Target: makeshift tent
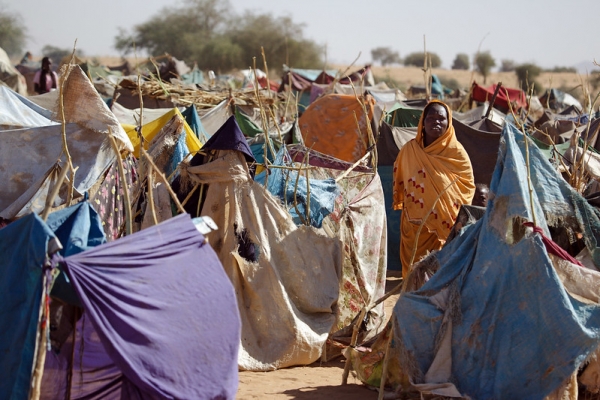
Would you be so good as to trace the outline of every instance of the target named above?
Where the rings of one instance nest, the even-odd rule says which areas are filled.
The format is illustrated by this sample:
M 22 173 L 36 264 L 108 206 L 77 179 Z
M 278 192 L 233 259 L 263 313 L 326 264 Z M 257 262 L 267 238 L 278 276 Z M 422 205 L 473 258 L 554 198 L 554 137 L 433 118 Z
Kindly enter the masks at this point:
M 252 159 L 249 149 L 234 119 L 213 136 L 204 149 L 227 147 L 234 150 L 218 150 L 212 162 L 196 166 L 182 166 L 182 175 L 189 183 L 181 182 L 181 188 L 198 183 L 208 184 L 201 214 L 212 217 L 220 229 L 207 235 L 235 289 L 242 322 L 242 338 L 238 362 L 240 369 L 262 371 L 296 365 L 310 364 L 320 357 L 322 348 L 335 322 L 342 258 L 341 247 L 338 239 L 329 238 L 310 227 L 296 226 L 291 217 L 275 198 L 250 177 L 245 156 Z
M 240 326 L 233 290 L 215 254 L 187 215 L 182 215 L 122 239 L 67 257 L 55 257 L 53 263 L 65 268 L 84 306 L 84 322 L 79 322 L 76 342 L 65 343 L 59 354 L 48 353 L 46 368 L 49 379 L 43 380 L 42 393 L 49 393 L 50 398 L 63 398 L 66 388 L 66 366 L 71 358 L 72 350 L 76 352 L 71 393 L 79 398 L 89 396 L 114 399 L 127 398 L 155 398 L 234 399 L 237 388 L 237 360 Z M 84 329 L 91 329 L 96 334 L 84 337 L 85 345 L 81 344 Z
M 422 108 L 418 108 L 407 106 L 401 103 L 397 103 L 386 112 L 385 122 L 392 126 L 401 127 L 417 127 L 423 110 Z
M 571 95 L 558 89 L 552 88 L 546 90 L 542 96 L 539 96 L 539 99 L 542 105 L 556 112 L 560 112 L 571 106 L 576 107 L 580 113 L 583 109 L 580 102 Z
M 513 125 L 505 125 L 497 164 L 490 188 L 491 196 L 483 219 L 466 228 L 442 249 L 420 263 L 409 278 L 409 289 L 420 269 L 438 271 L 421 287 L 417 286 L 401 295 L 395 307 L 387 377 L 388 387 L 396 391 L 411 390 L 450 397 L 542 399 L 554 392 L 560 396 L 566 383 L 571 382 L 578 368 L 600 345 L 600 297 L 597 293 L 600 275 L 597 269 L 586 269 L 549 240 L 549 228 L 568 225 L 584 235 L 587 251 L 597 255 L 600 235 L 600 221 L 590 205 L 564 181 L 535 146 L 529 145 L 530 174 L 533 193 L 529 192 L 524 137 Z M 382 353 L 377 353 L 387 342 L 391 329 L 387 329 L 373 348 L 373 353 L 362 353 L 351 348 L 347 352 L 361 380 L 377 387 L 381 376 Z M 537 227 L 531 229 L 526 221 L 536 221 Z
M 319 152 L 326 154 L 343 161 L 354 162 L 364 156 L 370 143 L 368 127 L 373 117 L 373 109 L 375 102 L 371 96 L 357 98 L 353 95 L 330 94 L 320 98 L 312 104 L 299 119 L 299 125 L 305 145 Z
M 199 110 L 198 111 L 199 116 L 208 138 L 215 134 L 228 119 L 232 115 L 232 111 L 227 100 L 223 100 L 222 102 L 215 106 L 209 109 Z
M 20 128 L 49 126 L 58 124 L 59 123 L 51 120 L 51 112 L 42 109 L 34 103 L 5 86 L 0 86 L 0 130 Z
M 484 118 L 489 111 L 488 119 L 494 122 L 499 125 L 503 125 L 506 119 L 506 115 L 500 111 L 493 107 L 489 110 L 490 105 L 487 102 L 482 105 L 474 108 L 465 112 L 453 112 L 453 119 L 462 121 L 464 123 L 469 123 L 479 121 Z
M 383 201 L 382 181 L 372 168 L 358 165 L 351 172 L 345 173 L 353 165 L 299 145 L 294 145 L 287 148 L 293 162 L 297 165 L 308 162 L 311 167 L 309 174 L 309 181 L 334 179 L 341 193 L 335 200 L 332 212 L 322 220 L 323 230 L 329 237 L 339 239 L 342 243 L 343 261 L 340 279 L 338 307 L 335 328 L 338 332 L 332 332 L 335 339 L 348 344 L 351 333 L 346 329 L 362 308 L 369 305 L 384 294 L 387 265 L 387 241 L 386 216 Z M 375 335 L 382 327 L 384 316 L 383 303 L 371 310 L 364 322 L 368 336 Z
M 36 348 L 36 336 L 42 291 L 43 267 L 47 259 L 47 255 L 57 250 L 58 246 L 53 233 L 36 214 L 30 215 L 12 223 L 0 230 L 0 273 L 2 277 L 0 284 L 0 320 L 2 331 L 0 345 L 1 356 L 0 361 L 0 400 L 28 399 L 30 383 Z
M 9 219 L 26 214 L 31 211 L 39 212 L 44 208 L 47 196 L 65 163 L 61 124 L 41 127 L 0 131 L 0 141 L 3 145 L 0 149 L 0 179 L 4 184 L 3 192 L 0 196 L 0 216 Z M 67 146 L 74 165 L 79 168 L 75 176 L 74 187 L 76 195 L 81 195 L 92 187 L 116 159 L 116 155 L 110 146 L 109 133 L 115 138 L 119 149 L 133 150 L 133 146 L 125 133 L 78 66 L 72 67 L 67 66 L 61 75 L 65 80 L 63 97 Z M 63 186 L 54 204 L 59 205 L 66 201 L 66 190 Z
M 171 119 L 176 118 L 181 120 L 185 134 L 185 143 L 188 149 L 192 153 L 197 152 L 202 146 L 198 138 L 187 123 L 178 108 L 173 108 L 173 109 L 160 117 L 149 123 L 145 123 L 142 127 L 142 135 L 144 139 L 144 149 L 148 149 L 149 144 L 152 140 Z M 129 125 L 123 124 L 123 126 L 134 147 L 133 154 L 139 158 L 140 154 L 140 140 L 136 129 L 136 125 Z
M 496 163 L 502 127 L 489 119 L 483 119 L 466 124 L 453 118 L 453 124 L 457 139 L 465 149 L 468 155 L 472 165 L 475 183 L 478 184 L 484 184 L 489 186 Z
M 525 94 L 522 90 L 518 89 L 508 88 L 502 86 L 499 91 L 494 103 L 494 107 L 500 108 L 503 112 L 508 112 L 509 106 L 508 102 L 510 101 L 515 112 L 522 108 L 526 108 L 527 104 Z M 471 90 L 471 97 L 472 101 L 483 102 L 490 102 L 496 90 L 497 85 L 493 84 L 487 88 L 479 85 L 474 81 Z

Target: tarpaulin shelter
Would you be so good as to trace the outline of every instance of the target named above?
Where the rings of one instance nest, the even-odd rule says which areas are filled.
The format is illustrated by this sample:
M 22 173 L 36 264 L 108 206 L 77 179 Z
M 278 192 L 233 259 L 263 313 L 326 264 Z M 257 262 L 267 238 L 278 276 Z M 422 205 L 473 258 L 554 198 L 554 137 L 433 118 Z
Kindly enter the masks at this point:
M 343 343 L 348 344 L 351 333 L 347 329 L 363 307 L 368 306 L 384 294 L 387 268 L 387 223 L 383 199 L 384 195 L 380 178 L 371 167 L 360 165 L 348 172 L 352 164 L 318 152 L 301 145 L 286 146 L 292 161 L 297 166 L 307 162 L 311 168 L 309 172 L 309 182 L 320 180 L 322 182 L 333 179 L 339 188 L 339 195 L 335 199 L 332 212 L 322 219 L 322 229 L 329 237 L 338 239 L 342 242 L 343 260 L 339 286 L 339 296 L 336 322 L 332 333 L 334 338 Z M 375 335 L 382 327 L 384 319 L 384 310 L 381 304 L 371 310 L 365 319 L 364 324 L 368 336 Z M 331 190 L 329 186 L 325 186 L 325 190 Z
M 195 166 L 183 164 L 180 188 L 198 183 L 203 184 L 206 195 L 201 213 L 212 218 L 220 229 L 207 235 L 235 289 L 242 322 L 241 345 L 238 362 L 240 368 L 246 370 L 265 371 L 289 366 L 310 364 L 320 357 L 322 348 L 335 322 L 342 260 L 341 246 L 338 239 L 329 238 L 312 227 L 296 226 L 291 217 L 275 198 L 250 176 L 246 160 L 252 160 L 252 154 L 233 117 L 205 146 L 205 151 L 211 148 L 220 149 L 211 153 L 214 159 L 210 162 Z
M 550 228 L 567 225 L 583 235 L 587 252 L 597 256 L 600 236 L 600 220 L 589 204 L 557 174 L 541 152 L 531 142 L 529 146 L 530 175 L 533 192 L 529 194 L 524 136 L 511 124 L 504 126 L 497 164 L 490 187 L 491 196 L 483 218 L 466 228 L 442 249 L 421 262 L 409 278 L 409 283 L 422 267 L 437 272 L 421 287 L 417 286 L 401 295 L 395 307 L 392 322 L 394 336 L 390 346 L 387 378 L 388 388 L 396 391 L 409 390 L 450 397 L 542 399 L 551 394 L 562 395 L 582 364 L 600 345 L 600 297 L 597 291 L 600 275 L 597 269 L 600 261 L 596 256 L 594 269 L 585 268 L 550 240 Z M 361 380 L 378 386 L 381 375 L 381 353 L 374 353 L 382 346 L 380 341 L 372 353 L 347 352 Z M 535 230 L 524 222 L 536 222 Z
M 465 149 L 468 155 L 472 165 L 475 183 L 489 185 L 495 168 L 502 128 L 502 126 L 488 119 L 484 118 L 480 120 L 468 123 L 464 123 L 453 118 L 453 124 L 457 139 Z
M 103 398 L 191 398 L 206 399 L 221 398 L 234 399 L 237 388 L 237 354 L 239 342 L 240 323 L 232 288 L 215 254 L 187 215 L 181 215 L 163 223 L 113 242 L 58 260 L 58 264 L 65 267 L 84 306 L 85 318 L 89 318 L 106 353 L 120 372 L 111 383 L 103 374 L 110 366 L 97 370 L 92 369 L 95 354 L 83 352 L 77 361 L 86 379 L 78 385 L 77 369 L 74 370 L 75 390 L 86 392 L 86 384 L 99 391 L 97 384 L 104 384 L 105 396 L 95 394 Z M 64 387 L 66 380 L 55 380 L 52 384 Z M 49 362 L 46 367 L 61 369 L 59 365 Z M 61 351 L 59 355 L 71 355 L 68 351 Z
M 168 112 L 153 121 L 144 124 L 141 131 L 144 141 L 144 147 L 147 151 L 149 144 L 152 140 L 171 119 L 178 118 L 181 120 L 185 134 L 185 142 L 190 152 L 193 153 L 197 152 L 202 146 L 201 142 L 185 120 L 178 108 L 173 108 Z M 140 157 L 140 140 L 135 125 L 127 125 L 123 124 L 123 126 L 134 147 L 134 151 L 133 152 L 136 157 Z
M 313 102 L 300 118 L 298 123 L 306 146 L 311 147 L 315 150 L 341 160 L 351 162 L 355 162 L 365 155 L 370 142 L 368 130 L 372 120 L 375 101 L 371 96 L 359 97 L 352 95 L 330 94 L 317 99 L 314 103 Z
M 509 108 L 509 100 L 512 104 L 512 108 L 515 112 L 520 109 L 527 107 L 526 96 L 522 89 L 507 88 L 502 86 L 499 91 L 494 103 L 494 106 L 500 108 L 501 111 L 508 112 Z M 498 84 L 493 84 L 488 87 L 484 87 L 479 85 L 474 81 L 471 90 L 471 97 L 472 101 L 483 102 L 489 102 L 492 98 Z
M 62 125 L 53 124 L 48 126 L 0 131 L 0 141 L 3 145 L 0 149 L 0 179 L 4 185 L 0 200 L 0 216 L 9 219 L 26 214 L 31 211 L 39 212 L 44 208 L 46 197 L 58 175 L 66 162 L 63 152 Z M 67 145 L 74 166 L 79 168 L 75 176 L 74 188 L 77 194 L 82 194 L 93 186 L 117 157 L 110 145 L 109 134 L 114 137 L 119 149 L 133 151 L 131 142 L 113 115 L 94 89 L 89 80 L 78 66 L 66 66 L 61 76 L 65 78 L 63 97 Z M 60 192 L 54 204 L 60 206 L 66 199 L 66 190 Z M 52 121 L 58 121 L 57 114 L 52 113 Z
M 558 89 L 552 88 L 546 90 L 543 95 L 539 96 L 539 99 L 542 105 L 556 112 L 560 112 L 571 106 L 576 107 L 580 113 L 583 109 L 580 102 L 571 95 Z
M 16 92 L 5 86 L 0 86 L 0 130 L 20 128 L 30 128 L 54 125 L 58 125 L 58 122 L 52 120 L 52 114 L 50 111 L 43 109 L 30 101 L 25 97 L 20 95 Z
M 422 108 L 419 108 L 407 106 L 401 103 L 397 103 L 386 112 L 385 118 L 385 122 L 392 126 L 401 127 L 417 127 L 423 110 Z
M 68 390 L 70 398 L 135 399 L 147 398 L 160 399 L 184 398 L 205 399 L 234 399 L 237 388 L 237 354 L 239 343 L 240 322 L 233 290 L 214 252 L 188 216 L 184 215 L 114 242 L 101 245 L 103 237 L 99 219 L 86 201 L 77 205 L 50 215 L 47 224 L 35 214 L 30 214 L 0 230 L 2 285 L 0 312 L 3 323 L 11 325 L 3 329 L 0 393 L 2 399 L 28 398 L 36 347 L 36 334 L 41 307 L 43 274 L 52 281 L 50 269 L 59 266 L 66 273 L 85 309 L 74 334 L 68 333 L 65 343 L 55 342 L 51 331 L 52 350 L 47 352 L 45 346 L 37 348 L 38 357 L 45 355 L 46 362 L 40 388 L 35 386 L 43 399 L 64 398 Z M 70 368 L 72 377 L 69 389 L 67 375 Z

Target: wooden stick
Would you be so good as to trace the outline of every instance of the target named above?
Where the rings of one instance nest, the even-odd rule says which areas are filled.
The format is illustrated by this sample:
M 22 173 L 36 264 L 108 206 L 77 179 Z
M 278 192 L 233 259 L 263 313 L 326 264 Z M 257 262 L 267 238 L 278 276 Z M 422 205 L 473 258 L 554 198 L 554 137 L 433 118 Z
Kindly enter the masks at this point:
M 391 343 L 393 339 L 394 329 L 394 323 L 392 323 L 390 329 L 390 335 L 386 344 L 385 352 L 384 354 L 382 370 L 379 389 L 378 400 L 383 400 L 385 391 L 384 391 L 387 375 L 387 371 L 390 357 L 389 356 L 389 350 L 391 346 Z M 394 318 L 393 312 L 391 318 Z
M 158 177 L 162 180 L 178 209 L 182 213 L 186 213 L 185 209 L 184 209 L 176 195 L 173 191 L 165 176 L 155 164 L 145 149 L 140 148 L 140 150 L 156 173 Z
M 355 168 L 370 155 L 370 152 L 367 152 L 365 155 L 358 160 L 350 167 L 335 179 L 336 183 L 343 179 Z
M 112 134 L 111 128 L 109 126 L 109 138 L 112 147 L 117 157 L 117 166 L 120 178 L 123 188 L 125 200 L 126 228 L 126 235 L 132 234 L 132 214 L 130 198 L 129 193 L 127 186 L 125 175 L 122 163 L 122 159 L 115 139 Z
M 360 312 L 358 318 L 355 323 L 353 327 L 353 331 L 350 344 L 350 347 L 355 347 L 358 339 L 358 332 L 360 325 L 361 325 L 367 310 L 367 308 L 363 307 Z M 351 367 L 352 367 L 350 358 L 347 358 L 346 360 L 342 378 L 342 385 L 346 385 Z
M 43 272 L 42 281 L 42 296 L 39 311 L 36 345 L 34 353 L 34 358 L 35 362 L 33 367 L 30 390 L 28 398 L 30 400 L 38 400 L 41 393 L 41 384 L 43 375 L 47 349 L 47 329 L 49 329 L 49 323 L 46 304 L 48 292 L 47 291 L 47 276 L 46 272 Z
M 45 207 L 42 216 L 41 215 L 42 220 L 46 221 L 52 207 L 52 204 L 60 189 L 63 183 L 65 178 L 68 171 L 67 165 L 63 166 L 55 184 L 52 189 L 50 193 L 46 198 Z M 56 163 L 54 169 L 59 165 Z
M 307 192 L 306 207 L 306 225 L 309 226 L 311 225 L 310 214 L 310 186 L 309 177 L 309 173 L 308 169 L 305 173 L 306 177 Z M 306 166 L 309 166 L 309 159 L 310 149 L 306 154 Z M 300 171 L 297 172 L 300 173 Z
M 75 177 L 75 170 L 73 166 L 72 159 L 68 147 L 67 143 L 66 128 L 66 120 L 64 110 L 64 86 L 67 81 L 71 71 L 71 63 L 66 68 L 66 72 L 64 77 L 61 81 L 59 97 L 61 116 L 62 138 L 62 150 L 65 154 L 67 163 L 66 162 L 66 166 L 72 172 L 71 181 L 68 192 L 67 199 L 67 206 L 70 206 L 73 198 Z
M 182 206 L 185 206 L 193 194 L 198 188 L 201 184 L 199 183 L 197 183 L 188 194 L 182 203 Z
M 153 221 L 154 225 L 157 225 L 158 223 L 154 205 L 153 188 L 153 171 L 151 170 L 148 174 L 147 179 L 147 183 L 148 187 L 147 191 L 148 195 L 148 202 L 150 206 L 151 214 Z

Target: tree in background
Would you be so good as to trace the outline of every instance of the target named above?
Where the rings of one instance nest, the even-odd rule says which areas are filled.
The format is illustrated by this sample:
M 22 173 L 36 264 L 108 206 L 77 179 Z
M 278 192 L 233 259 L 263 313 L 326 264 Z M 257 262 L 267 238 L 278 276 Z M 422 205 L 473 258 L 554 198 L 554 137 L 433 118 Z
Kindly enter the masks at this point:
M 507 59 L 503 59 L 501 62 L 500 71 L 503 72 L 511 72 L 515 70 L 516 66 L 515 62 L 513 60 Z
M 390 47 L 378 47 L 371 50 L 372 59 L 374 62 L 379 61 L 382 66 L 393 64 L 400 64 L 401 61 L 399 53 L 397 51 L 393 51 Z
M 276 17 L 271 14 L 258 14 L 247 11 L 244 15 L 234 18 L 230 28 L 225 34 L 231 41 L 241 49 L 241 61 L 240 68 L 253 67 L 253 58 L 256 57 L 256 68 L 262 68 L 263 61 L 260 47 L 264 48 L 265 55 L 268 65 L 279 70 L 283 64 L 300 68 L 322 68 L 323 64 L 321 60 L 323 49 L 314 42 L 303 37 L 303 25 L 294 23 L 290 17 Z
M 460 54 L 457 54 L 452 66 L 453 71 L 454 70 L 469 70 L 470 66 L 469 57 L 467 54 L 463 53 L 458 53 Z
M 494 59 L 491 55 L 489 51 L 481 52 L 476 55 L 474 59 L 474 63 L 477 71 L 482 75 L 484 80 L 484 84 L 486 84 L 487 78 L 490 74 L 491 70 L 496 64 Z
M 519 81 L 520 88 L 527 92 L 534 84 L 534 94 L 540 93 L 543 90 L 540 84 L 536 82 L 536 78 L 541 74 L 542 70 L 540 67 L 535 64 L 530 63 L 526 63 L 520 65 L 515 68 L 515 72 Z
M 11 13 L 7 11 L 5 6 L 0 2 L 1 9 L 0 12 L 0 48 L 4 49 L 10 57 L 11 56 L 22 55 L 26 41 L 26 29 L 21 20 L 21 15 Z
M 423 67 L 424 65 L 425 53 L 421 52 L 415 52 L 408 55 L 404 58 L 404 66 L 410 66 Z M 428 52 L 427 55 L 431 63 L 432 68 L 439 68 L 442 63 L 441 59 L 438 55 L 434 53 Z
M 184 0 L 182 6 L 166 8 L 146 22 L 135 26 L 131 34 L 121 29 L 115 40 L 115 48 L 125 54 L 130 53 L 134 48 L 147 51 L 152 57 L 168 53 L 191 64 L 196 62 L 201 69 L 229 70 L 235 68 L 245 69 L 253 65 L 253 56 L 257 59 L 257 67 L 261 68 L 263 64 L 261 52 L 262 45 L 269 65 L 278 70 L 285 63 L 298 68 L 315 67 L 322 67 L 322 50 L 316 43 L 303 37 L 303 26 L 292 21 L 290 17 L 274 17 L 270 14 L 257 14 L 249 12 L 240 17 L 229 11 L 233 8 L 228 0 Z

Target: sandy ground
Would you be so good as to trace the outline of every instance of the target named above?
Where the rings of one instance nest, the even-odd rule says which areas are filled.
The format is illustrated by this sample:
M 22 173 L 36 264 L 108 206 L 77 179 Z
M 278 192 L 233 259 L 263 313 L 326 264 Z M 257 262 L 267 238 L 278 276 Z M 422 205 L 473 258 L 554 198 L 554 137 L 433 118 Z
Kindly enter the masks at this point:
M 248 399 L 260 399 L 333 400 L 337 399 L 352 400 L 377 400 L 378 391 L 370 390 L 351 374 L 348 380 L 348 385 L 344 386 L 341 385 L 345 359 L 343 357 L 324 363 L 318 361 L 308 366 L 288 368 L 269 372 L 252 372 L 244 371 L 239 373 L 239 385 L 237 399 L 243 400 Z M 386 282 L 386 292 L 390 290 L 400 282 L 399 278 L 395 277 L 396 273 L 390 272 Z M 386 317 L 389 317 L 398 297 L 396 294 L 385 301 L 385 307 Z

